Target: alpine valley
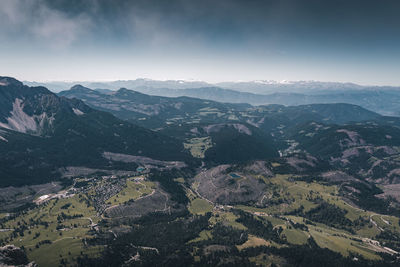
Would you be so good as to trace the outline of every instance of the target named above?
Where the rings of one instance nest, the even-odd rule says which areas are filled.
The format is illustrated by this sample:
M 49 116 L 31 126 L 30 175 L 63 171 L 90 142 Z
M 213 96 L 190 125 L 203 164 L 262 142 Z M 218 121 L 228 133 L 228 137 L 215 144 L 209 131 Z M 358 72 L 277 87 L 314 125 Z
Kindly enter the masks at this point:
M 128 82 L 73 84 L 50 84 L 52 91 L 36 83 L 25 84 L 11 77 L 0 77 L 0 265 L 37 266 L 400 266 L 400 118 L 393 116 L 398 115 L 400 94 L 397 88 L 370 88 L 350 84 L 324 83 L 275 84 L 271 83 L 223 83 L 212 85 L 202 82 L 157 81 L 139 80 Z

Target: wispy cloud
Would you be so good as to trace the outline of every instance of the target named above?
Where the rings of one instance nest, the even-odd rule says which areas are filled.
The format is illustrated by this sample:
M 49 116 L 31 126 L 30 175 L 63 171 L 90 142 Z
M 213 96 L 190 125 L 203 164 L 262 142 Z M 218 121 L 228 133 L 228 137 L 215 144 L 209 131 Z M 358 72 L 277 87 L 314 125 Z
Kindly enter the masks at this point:
M 11 34 L 17 37 L 25 38 L 30 41 L 39 42 L 44 45 L 57 49 L 68 47 L 82 35 L 89 31 L 92 24 L 90 17 L 81 14 L 74 16 L 70 16 L 58 10 L 53 9 L 40 0 L 2 0 L 0 3 L 0 29 L 1 35 Z

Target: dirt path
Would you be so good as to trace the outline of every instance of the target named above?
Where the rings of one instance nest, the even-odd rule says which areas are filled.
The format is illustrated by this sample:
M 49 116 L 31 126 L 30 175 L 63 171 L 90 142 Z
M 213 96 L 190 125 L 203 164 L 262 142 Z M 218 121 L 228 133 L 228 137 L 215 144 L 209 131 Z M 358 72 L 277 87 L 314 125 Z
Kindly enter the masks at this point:
M 139 248 L 146 250 L 152 250 L 157 252 L 157 254 L 159 254 L 159 250 L 156 248 L 152 247 L 140 246 L 136 246 L 131 244 L 132 247 Z
M 135 201 L 145 198 L 152 196 L 156 191 L 154 188 L 153 190 L 150 194 L 144 195 L 136 199 L 135 200 Z
M 94 223 L 91 217 L 84 217 L 81 219 L 86 219 L 90 221 L 90 223 L 89 227 L 93 227 L 97 225 L 97 224 Z
M 167 205 L 169 198 L 168 194 L 164 193 L 165 192 L 160 191 L 160 195 L 161 194 L 166 197 L 166 200 L 164 204 L 164 209 L 160 210 L 155 210 L 155 212 L 160 212 L 158 211 L 164 212 L 168 210 L 169 210 L 169 213 L 171 213 L 170 207 Z
M 60 239 L 58 239 L 52 242 L 53 243 L 54 243 L 67 239 L 74 239 L 74 237 L 64 237 Z
M 386 220 L 382 217 L 385 215 L 381 215 L 380 217 L 382 221 L 388 225 L 391 225 L 389 221 Z
M 378 227 L 376 228 L 383 232 L 384 230 L 383 228 L 379 227 L 377 223 L 373 220 L 373 216 L 379 216 L 379 214 L 371 214 L 369 218 L 370 218 L 370 222 L 376 227 Z
M 74 239 L 74 237 L 64 237 L 59 239 L 58 239 L 54 241 L 52 241 L 52 245 L 53 244 L 66 239 Z M 35 244 L 30 245 L 24 246 L 27 247 L 32 247 L 37 245 Z
M 197 190 L 198 189 L 192 188 L 187 188 L 187 187 L 183 185 L 184 187 L 185 188 L 191 192 L 192 194 L 196 195 L 202 199 L 205 200 L 214 206 L 215 204 L 210 200 L 202 196 Z

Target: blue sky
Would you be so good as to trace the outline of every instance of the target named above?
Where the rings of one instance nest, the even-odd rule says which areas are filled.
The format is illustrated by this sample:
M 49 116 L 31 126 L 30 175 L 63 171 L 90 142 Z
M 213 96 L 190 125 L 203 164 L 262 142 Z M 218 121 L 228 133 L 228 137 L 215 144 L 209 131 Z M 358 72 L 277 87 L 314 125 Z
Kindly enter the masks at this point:
M 212 82 L 261 79 L 272 80 L 311 80 L 353 82 L 363 84 L 400 85 L 400 1 L 340 0 L 212 0 L 195 1 L 191 0 L 142 0 L 138 1 L 116 0 L 88 0 L 84 1 L 66 0 L 1 0 L 0 5 L 0 73 L 24 80 L 46 81 L 51 80 L 104 80 L 133 79 L 141 77 L 157 79 L 192 79 Z

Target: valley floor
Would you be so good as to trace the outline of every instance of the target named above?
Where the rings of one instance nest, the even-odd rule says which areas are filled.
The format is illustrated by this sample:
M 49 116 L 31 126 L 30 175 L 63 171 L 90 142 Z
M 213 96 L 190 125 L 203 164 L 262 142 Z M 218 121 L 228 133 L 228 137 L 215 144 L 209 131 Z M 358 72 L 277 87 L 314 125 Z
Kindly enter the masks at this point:
M 199 264 L 217 253 L 222 261 L 232 252 L 234 261 L 244 257 L 249 264 L 266 265 L 272 264 L 283 265 L 292 263 L 280 252 L 298 246 L 306 248 L 314 245 L 321 249 L 326 248 L 355 264 L 361 262 L 377 263 L 388 258 L 395 260 L 398 256 L 400 229 L 399 218 L 361 209 L 349 203 L 341 196 L 339 187 L 317 179 L 304 180 L 301 175 L 287 174 L 273 174 L 262 171 L 256 172 L 225 165 L 200 172 L 193 178 L 174 177 L 173 181 L 182 189 L 189 202 L 180 201 L 149 174 L 127 177 L 112 176 L 76 178 L 73 185 L 60 191 L 43 195 L 41 190 L 34 191 L 34 201 L 27 209 L 0 214 L 0 238 L 3 245 L 12 244 L 24 249 L 29 260 L 43 266 L 84 264 L 105 256 L 104 252 L 113 248 L 113 244 L 127 238 L 132 248 L 124 252 L 125 264 L 146 263 L 150 253 L 162 257 L 167 241 L 162 239 L 159 244 L 147 239 L 147 228 L 155 225 L 171 232 L 165 235 L 182 235 L 186 236 L 176 248 L 186 247 L 194 265 Z M 186 235 L 174 229 L 168 229 L 170 223 L 196 224 Z M 129 239 L 132 232 L 143 232 L 144 239 Z M 278 163 L 269 164 L 272 171 Z M 161 216 L 159 221 L 153 221 L 157 216 Z M 33 196 L 28 195 L 26 199 L 32 200 Z

